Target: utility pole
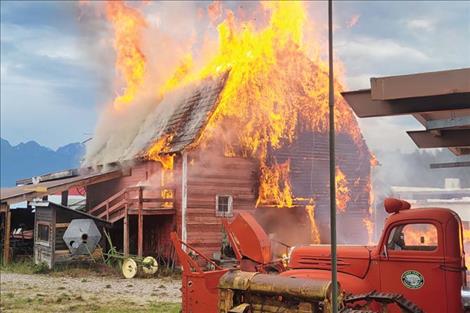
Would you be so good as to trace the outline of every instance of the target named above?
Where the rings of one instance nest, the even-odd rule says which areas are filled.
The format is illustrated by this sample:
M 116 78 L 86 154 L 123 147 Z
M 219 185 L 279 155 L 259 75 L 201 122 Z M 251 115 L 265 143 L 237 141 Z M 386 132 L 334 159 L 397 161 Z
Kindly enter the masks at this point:
M 338 291 L 337 274 L 337 249 L 336 226 L 336 183 L 335 174 L 336 170 L 335 161 L 335 142 L 334 93 L 333 55 L 333 34 L 332 11 L 332 0 L 328 0 L 328 46 L 329 52 L 328 56 L 329 60 L 329 162 L 330 184 L 330 216 L 331 260 L 332 268 L 331 266 L 332 278 L 332 313 L 338 313 L 337 300 Z

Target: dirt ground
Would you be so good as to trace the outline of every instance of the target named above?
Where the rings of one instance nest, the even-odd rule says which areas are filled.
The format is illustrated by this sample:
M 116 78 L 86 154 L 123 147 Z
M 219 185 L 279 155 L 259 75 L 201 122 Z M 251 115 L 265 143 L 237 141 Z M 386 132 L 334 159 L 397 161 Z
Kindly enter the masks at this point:
M 128 280 L 119 277 L 107 276 L 101 277 L 93 275 L 89 275 L 78 277 L 61 276 L 45 274 L 26 274 L 12 273 L 1 271 L 0 276 L 1 281 L 0 302 L 0 312 L 7 312 L 134 312 L 179 312 L 181 299 L 180 286 L 180 280 L 173 278 L 136 278 Z

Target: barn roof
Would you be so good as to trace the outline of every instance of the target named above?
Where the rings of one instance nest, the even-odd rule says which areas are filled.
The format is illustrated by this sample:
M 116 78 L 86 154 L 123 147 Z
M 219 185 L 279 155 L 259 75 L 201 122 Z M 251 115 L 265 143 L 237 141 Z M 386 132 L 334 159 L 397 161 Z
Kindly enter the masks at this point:
M 120 161 L 130 160 L 146 156 L 147 152 L 154 143 L 165 137 L 170 138 L 164 152 L 169 153 L 181 152 L 197 140 L 202 133 L 209 119 L 217 106 L 220 93 L 224 87 L 229 72 L 225 72 L 218 77 L 206 79 L 191 85 L 180 88 L 166 95 L 143 119 L 134 134 L 130 134 L 131 138 L 104 141 L 99 148 L 85 159 L 85 165 L 103 164 Z
M 73 170 L 59 172 L 64 173 L 63 177 L 53 176 L 59 173 L 49 174 L 37 177 L 30 182 L 25 182 L 28 180 L 20 180 L 26 184 L 8 188 L 0 188 L 0 203 L 12 204 L 24 201 L 29 201 L 35 198 L 58 193 L 67 190 L 72 187 L 90 185 L 120 177 L 124 174 L 121 169 L 112 169 L 110 170 L 104 170 L 99 172 L 79 173 Z M 70 171 L 68 175 L 65 174 Z

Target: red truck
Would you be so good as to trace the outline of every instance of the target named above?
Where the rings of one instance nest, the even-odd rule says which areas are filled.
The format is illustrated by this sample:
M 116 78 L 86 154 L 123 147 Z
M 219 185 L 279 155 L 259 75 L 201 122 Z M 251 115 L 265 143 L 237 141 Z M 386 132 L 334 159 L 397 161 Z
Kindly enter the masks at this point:
M 384 201 L 385 210 L 390 214 L 386 221 L 381 238 L 376 246 L 338 246 L 338 281 L 342 292 L 337 300 L 342 312 L 403 312 L 450 313 L 465 312 L 469 305 L 470 296 L 467 290 L 465 259 L 462 224 L 458 215 L 449 209 L 439 208 L 411 209 L 408 202 L 391 198 Z M 185 252 L 174 233 L 173 240 L 183 268 L 183 312 L 203 313 L 210 312 L 329 312 L 331 305 L 331 264 L 330 247 L 326 245 L 316 245 L 293 247 L 289 253 L 287 268 L 283 268 L 278 260 L 272 260 L 269 239 L 251 215 L 243 213 L 230 224 L 226 223 L 227 232 L 238 262 L 236 268 L 224 268 L 212 260 L 203 257 L 210 266 L 210 270 L 203 269 L 199 258 Z

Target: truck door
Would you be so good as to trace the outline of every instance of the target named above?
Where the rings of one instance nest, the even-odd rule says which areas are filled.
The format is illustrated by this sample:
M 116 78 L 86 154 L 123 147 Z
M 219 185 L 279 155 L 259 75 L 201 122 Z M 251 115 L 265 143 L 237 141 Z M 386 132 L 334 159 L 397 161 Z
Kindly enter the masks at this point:
M 388 228 L 385 239 L 382 243 L 380 258 L 380 277 L 381 291 L 401 294 L 418 305 L 427 313 L 442 313 L 447 311 L 447 306 L 445 292 L 445 272 L 441 268 L 444 263 L 443 234 L 441 224 L 433 221 L 427 222 L 419 221 L 415 222 L 407 221 L 394 223 Z

